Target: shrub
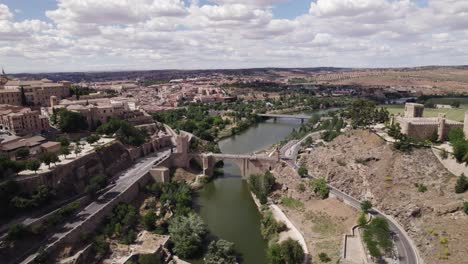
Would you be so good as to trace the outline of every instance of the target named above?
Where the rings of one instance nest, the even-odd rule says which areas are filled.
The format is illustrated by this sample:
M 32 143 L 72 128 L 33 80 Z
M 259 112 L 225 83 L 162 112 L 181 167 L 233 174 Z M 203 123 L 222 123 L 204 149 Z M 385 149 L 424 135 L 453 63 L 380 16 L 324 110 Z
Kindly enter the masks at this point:
M 308 175 L 308 171 L 307 168 L 303 167 L 300 167 L 298 170 L 298 174 L 302 177 L 306 177 Z
M 357 221 L 358 225 L 363 226 L 365 226 L 367 223 L 367 221 L 365 213 L 361 213 Z
M 289 238 L 279 244 L 274 244 L 269 247 L 267 254 L 269 263 L 274 264 L 298 263 L 302 263 L 304 258 L 304 252 L 300 244 L 296 241 Z
M 104 256 L 109 250 L 109 244 L 106 240 L 106 238 L 102 235 L 96 237 L 95 238 L 92 244 L 92 248 L 98 257 L 98 258 Z
M 9 241 L 14 241 L 19 239 L 23 239 L 33 234 L 31 228 L 22 224 L 14 224 L 9 228 L 6 239 Z
M 464 210 L 465 214 L 467 214 L 468 216 L 468 203 L 466 200 L 464 203 Z
M 285 224 L 283 222 L 279 222 L 275 220 L 273 216 L 271 211 L 267 211 L 262 214 L 261 224 L 261 228 L 260 228 L 263 238 L 267 240 L 271 240 L 273 238 L 279 233 L 285 230 L 286 228 Z
M 191 213 L 186 216 L 181 216 L 181 215 L 174 217 L 170 223 L 169 228 L 170 238 L 174 245 L 174 253 L 183 258 L 190 258 L 195 256 L 201 251 L 202 247 L 203 239 L 206 233 L 206 227 L 201 217 L 194 213 Z
M 97 142 L 98 140 L 99 142 L 100 136 L 96 134 L 93 134 L 91 135 L 86 138 L 86 140 L 89 144 L 93 144 Z
M 321 262 L 330 262 L 331 260 L 331 258 L 325 253 L 323 252 L 318 255 Z
M 312 183 L 311 184 L 311 190 L 316 194 L 323 199 L 327 198 L 330 190 L 325 180 L 323 179 L 314 179 Z
M 392 241 L 388 222 L 383 218 L 377 217 L 372 219 L 370 223 L 364 227 L 363 238 L 364 242 L 365 242 L 371 256 L 374 257 L 378 257 L 382 256 L 381 249 L 385 252 L 390 251 L 393 246 L 393 242 Z
M 298 187 L 299 192 L 301 192 L 301 193 L 305 191 L 306 189 L 305 185 L 303 184 L 305 183 L 299 183 L 297 189 Z
M 208 245 L 208 250 L 204 259 L 204 264 L 221 264 L 219 263 L 228 264 L 236 264 L 237 261 L 234 249 L 234 243 L 229 242 L 225 240 L 219 239 L 221 240 L 213 241 Z
M 423 193 L 427 191 L 427 187 L 423 184 L 416 184 L 418 192 L 422 192 Z
M 269 172 L 264 173 L 266 174 L 255 175 L 251 175 L 249 178 L 249 185 L 252 191 L 256 196 L 259 199 L 260 203 L 264 204 L 267 202 L 267 198 L 269 194 L 272 190 L 274 185 L 275 185 L 275 179 L 273 175 Z
M 464 193 L 468 188 L 468 182 L 465 175 L 463 173 L 457 180 L 455 187 L 455 192 L 458 193 Z
M 372 207 L 372 203 L 370 201 L 366 200 L 365 200 L 361 202 L 361 209 L 364 213 L 368 213 L 368 212 Z
M 151 209 L 146 212 L 146 213 L 142 218 L 142 224 L 145 230 L 152 231 L 155 229 L 156 218 L 156 214 L 154 210 L 152 209 Z

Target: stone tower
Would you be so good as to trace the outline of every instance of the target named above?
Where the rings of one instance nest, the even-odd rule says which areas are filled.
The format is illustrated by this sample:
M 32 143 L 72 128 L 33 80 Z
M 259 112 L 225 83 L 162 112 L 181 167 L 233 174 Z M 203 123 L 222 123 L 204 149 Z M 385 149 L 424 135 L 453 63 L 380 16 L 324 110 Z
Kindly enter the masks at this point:
M 446 118 L 445 114 L 441 113 L 439 113 L 438 116 L 438 133 L 437 131 L 438 137 L 438 141 L 443 141 L 446 137 Z
M 412 103 L 406 103 L 405 106 L 405 116 L 403 116 L 409 118 L 413 118 L 422 117 L 423 115 L 424 109 L 424 105 L 420 104 Z
M 2 69 L 2 74 L 0 76 L 0 89 L 3 89 L 5 84 L 9 81 L 8 77 L 7 77 L 3 68 Z
M 464 130 L 465 138 L 468 139 L 468 111 L 465 112 L 464 123 Z
M 50 106 L 53 107 L 58 105 L 58 100 L 57 96 L 51 96 L 50 99 Z

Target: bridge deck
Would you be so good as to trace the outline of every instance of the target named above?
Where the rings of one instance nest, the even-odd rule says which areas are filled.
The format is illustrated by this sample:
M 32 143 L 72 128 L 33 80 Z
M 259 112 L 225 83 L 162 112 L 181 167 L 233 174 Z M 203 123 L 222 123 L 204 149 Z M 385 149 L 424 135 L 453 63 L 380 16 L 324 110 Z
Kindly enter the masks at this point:
M 308 119 L 312 118 L 312 116 L 304 115 L 294 115 L 276 114 L 259 114 L 258 116 L 262 117 L 279 118 L 283 118 L 300 119 Z
M 223 154 L 213 153 L 209 155 L 211 155 L 216 158 L 223 159 L 244 159 L 259 160 L 276 161 L 277 159 L 271 157 L 260 155 L 254 155 L 236 154 Z

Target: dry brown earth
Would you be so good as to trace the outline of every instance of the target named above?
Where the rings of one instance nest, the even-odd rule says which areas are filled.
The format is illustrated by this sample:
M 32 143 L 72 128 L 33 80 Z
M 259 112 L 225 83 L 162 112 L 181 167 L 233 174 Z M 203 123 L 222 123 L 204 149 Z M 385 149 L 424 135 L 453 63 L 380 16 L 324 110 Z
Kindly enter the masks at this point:
M 409 155 L 393 150 L 392 146 L 383 141 L 376 135 L 367 131 L 353 130 L 337 138 L 327 146 L 320 147 L 311 153 L 303 156 L 301 161 L 313 176 L 326 178 L 329 183 L 348 194 L 360 199 L 369 199 L 377 208 L 394 217 L 406 230 L 417 246 L 422 257 L 427 264 L 436 263 L 468 263 L 468 216 L 462 212 L 463 200 L 468 200 L 468 192 L 464 194 L 454 194 L 454 187 L 457 178 L 450 174 L 440 163 L 430 149 L 415 149 Z M 418 192 L 417 184 L 422 184 L 427 187 L 427 192 Z
M 294 225 L 302 234 L 306 242 L 308 249 L 312 256 L 313 263 L 321 263 L 318 259 L 318 254 L 322 252 L 326 253 L 332 260 L 330 263 L 335 263 L 339 260 L 342 244 L 343 235 L 350 232 L 352 226 L 355 225 L 358 214 L 357 210 L 333 198 L 323 200 L 313 197 L 311 193 L 308 189 L 309 181 L 301 181 L 296 173 L 289 167 L 283 164 L 277 166 L 273 172 L 281 188 L 272 195 L 278 202 L 280 207 Z M 294 205 L 288 204 L 281 204 L 281 199 L 286 197 L 294 200 Z M 306 191 L 301 191 L 299 187 L 300 183 L 304 184 Z

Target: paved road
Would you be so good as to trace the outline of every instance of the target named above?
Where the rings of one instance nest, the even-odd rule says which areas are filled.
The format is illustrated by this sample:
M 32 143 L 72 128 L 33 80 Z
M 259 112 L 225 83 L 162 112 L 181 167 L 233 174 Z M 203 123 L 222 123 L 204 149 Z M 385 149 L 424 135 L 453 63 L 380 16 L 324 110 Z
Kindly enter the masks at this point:
M 397 249 L 399 257 L 399 262 L 402 264 L 418 264 L 418 260 L 416 252 L 417 249 L 414 248 L 407 235 L 403 228 L 396 223 L 395 221 L 374 208 L 370 212 L 375 216 L 379 216 L 384 218 L 388 220 L 389 226 L 395 241 L 395 245 Z M 287 159 L 283 160 L 296 171 L 299 167 L 296 163 L 297 153 L 299 149 L 301 144 L 305 139 L 311 135 L 311 133 L 299 141 L 290 145 L 290 149 L 284 150 L 284 153 Z M 339 199 L 344 201 L 355 208 L 360 209 L 360 201 L 333 187 L 329 185 L 330 189 L 330 194 L 335 196 Z M 320 131 L 314 133 L 320 133 Z M 308 175 L 312 178 L 314 177 Z
M 139 180 L 156 164 L 156 165 L 170 156 L 170 150 L 165 150 L 139 160 L 135 165 L 123 172 L 115 182 L 115 186 L 98 198 L 98 199 L 87 206 L 70 221 L 63 226 L 64 231 L 54 234 L 44 241 L 45 248 L 48 248 L 52 246 L 82 224 L 87 221 L 95 214 L 106 207 L 114 199 L 121 193 L 137 182 Z M 32 252 L 24 255 L 25 260 L 20 263 L 30 263 L 37 256 L 37 252 L 33 253 Z

